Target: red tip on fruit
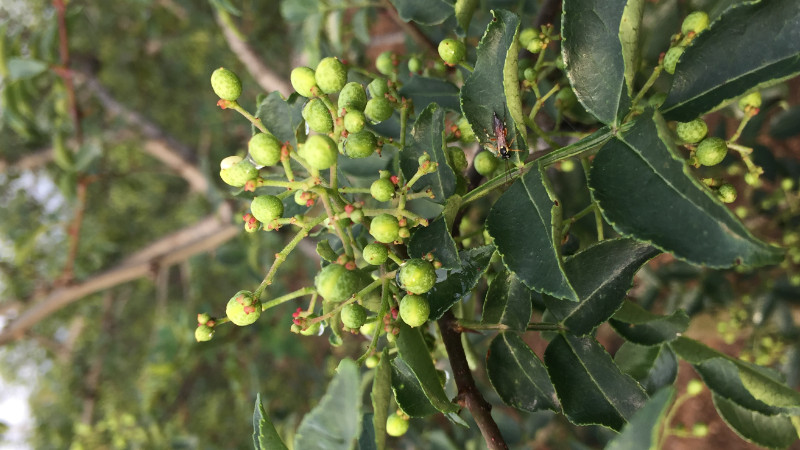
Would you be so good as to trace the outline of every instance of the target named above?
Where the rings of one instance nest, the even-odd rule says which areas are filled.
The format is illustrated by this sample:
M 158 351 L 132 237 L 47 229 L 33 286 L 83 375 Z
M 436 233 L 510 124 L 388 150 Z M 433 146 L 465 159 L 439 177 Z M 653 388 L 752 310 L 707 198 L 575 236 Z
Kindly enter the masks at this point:
M 353 205 L 349 204 L 344 207 L 345 212 L 349 214 L 353 212 L 355 208 Z
M 394 175 L 393 174 L 390 178 L 390 180 L 393 184 L 397 185 L 399 183 L 399 179 L 398 176 Z
M 347 270 L 354 270 L 356 269 L 356 265 L 354 261 L 349 261 L 344 265 Z

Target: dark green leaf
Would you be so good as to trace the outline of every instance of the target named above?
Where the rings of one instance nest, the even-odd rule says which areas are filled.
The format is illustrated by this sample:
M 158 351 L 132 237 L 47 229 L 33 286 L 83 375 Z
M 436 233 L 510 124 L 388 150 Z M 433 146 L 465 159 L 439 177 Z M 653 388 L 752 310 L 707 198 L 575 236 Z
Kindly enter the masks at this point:
M 358 436 L 361 417 L 361 398 L 359 386 L 360 379 L 357 366 L 352 360 L 343 359 L 337 368 L 337 372 L 331 381 L 322 399 L 302 420 L 295 435 L 294 448 L 335 450 L 336 449 L 349 450 Z
M 794 443 L 799 438 L 790 418 L 782 415 L 770 416 L 762 414 L 756 411 L 749 410 L 716 394 L 711 394 L 716 409 L 722 419 L 739 435 L 746 440 L 767 448 L 785 448 Z
M 643 345 L 656 345 L 673 340 L 687 329 L 689 324 L 689 318 L 684 311 L 680 310 L 669 316 L 662 316 L 651 313 L 640 306 L 628 300 L 624 302 L 621 308 L 617 311 L 609 322 L 619 334 L 629 341 Z
M 434 407 L 441 412 L 455 412 L 460 408 L 450 401 L 444 391 L 424 339 L 419 328 L 412 328 L 399 321 L 400 332 L 397 336 L 396 344 L 398 352 L 414 374 L 419 382 L 424 393 Z
M 494 204 L 486 221 L 487 228 L 495 243 L 505 265 L 512 271 L 531 289 L 560 298 L 565 298 L 572 301 L 578 301 L 578 297 L 566 276 L 559 256 L 560 236 L 554 234 L 554 228 L 560 232 L 561 224 L 561 208 L 549 188 L 544 181 L 546 176 L 541 166 L 537 165 L 511 186 Z
M 378 447 L 376 443 L 376 431 L 374 426 L 375 421 L 373 413 L 365 413 L 363 416 L 361 433 L 358 440 L 358 450 L 378 450 L 383 447 Z M 383 439 L 385 442 L 385 429 Z M 384 428 L 385 426 L 385 419 L 384 421 Z
M 423 25 L 438 25 L 454 14 L 454 8 L 452 3 L 445 0 L 391 0 L 391 2 L 397 10 L 399 16 L 406 22 L 413 21 Z
M 727 10 L 704 31 L 698 35 L 682 55 L 674 75 L 670 92 L 661 109 L 670 120 L 689 121 L 746 92 L 754 87 L 790 77 L 800 72 L 800 11 L 795 0 L 772 0 L 759 2 L 745 2 Z
M 421 227 L 416 230 L 411 237 L 408 244 L 408 250 L 409 256 L 416 258 L 420 258 L 429 253 L 432 253 L 436 260 L 441 262 L 444 269 L 451 269 L 460 267 L 461 263 L 458 254 L 458 250 L 445 222 L 444 216 L 439 216 L 426 227 Z
M 738 264 L 753 266 L 777 263 L 783 258 L 782 250 L 756 239 L 723 204 L 694 178 L 684 161 L 676 154 L 662 123 L 654 121 L 653 112 L 641 115 L 629 131 L 605 144 L 596 155 L 592 165 L 589 182 L 593 196 L 601 208 L 603 215 L 619 233 L 645 241 L 690 262 L 715 267 L 728 267 Z
M 48 69 L 48 65 L 46 62 L 28 58 L 9 58 L 7 62 L 8 82 L 35 77 Z
M 435 284 L 433 288 L 428 292 L 427 296 L 430 306 L 430 320 L 437 320 L 456 303 L 471 292 L 487 269 L 494 250 L 494 246 L 484 246 L 461 251 L 459 255 L 461 262 L 460 268 L 448 272 L 446 279 Z
M 626 3 L 626 0 L 565 0 L 563 6 L 562 29 L 562 53 L 568 77 L 577 97 L 586 110 L 602 122 L 606 124 L 616 125 L 620 117 L 628 111 L 630 102 L 625 83 L 625 64 L 622 45 L 620 41 L 620 25 Z
M 621 372 L 605 349 L 591 337 L 578 337 L 561 334 L 553 339 L 546 349 L 544 357 L 550 378 L 554 385 L 565 414 L 570 421 L 577 425 L 599 424 L 618 430 L 647 402 L 647 395 L 636 381 Z
M 545 295 L 543 299 L 549 311 L 574 334 L 582 335 L 591 332 L 594 328 L 607 320 L 619 308 L 632 284 L 634 275 L 644 263 L 659 253 L 656 249 L 649 245 L 632 239 L 622 238 L 601 241 L 567 260 L 564 265 L 566 273 L 580 300 L 579 303 L 558 299 Z
M 769 131 L 771 137 L 778 139 L 786 139 L 800 134 L 800 106 L 794 106 L 775 115 L 771 121 Z
M 302 107 L 302 100 L 294 96 L 289 98 L 294 102 L 291 104 L 281 98 L 280 93 L 276 92 L 272 92 L 265 98 L 259 106 L 261 112 L 259 116 L 266 129 L 282 142 L 287 142 L 296 149 L 297 143 L 295 131 L 302 121 L 302 117 L 298 114 Z
M 676 356 L 669 346 L 665 345 L 657 346 L 643 346 L 626 341 L 615 354 L 614 358 L 615 362 L 622 371 L 632 377 L 642 385 L 648 394 L 652 394 L 665 386 L 673 384 L 677 376 L 678 366 L 678 361 Z
M 634 96 L 634 87 L 635 75 L 639 67 L 639 62 L 641 58 L 640 51 L 639 40 L 645 2 L 642 0 L 628 0 L 625 6 L 620 25 L 619 33 L 619 37 L 622 48 L 622 53 L 625 70 L 624 71 L 628 97 Z
M 548 409 L 559 412 L 559 404 L 553 386 L 549 380 L 547 370 L 539 359 L 525 342 L 515 332 L 501 332 L 492 341 L 487 356 L 486 368 L 490 381 L 500 397 L 507 405 L 530 412 Z
M 507 325 L 511 330 L 520 331 L 525 331 L 532 314 L 531 292 L 517 277 L 514 273 L 506 269 L 497 274 L 489 288 L 484 302 L 481 323 L 488 324 L 500 324 Z
M 435 103 L 443 108 L 451 111 L 460 112 L 459 93 L 459 88 L 447 81 L 436 78 L 431 78 L 420 76 L 413 76 L 402 87 L 399 91 L 399 94 L 404 97 L 409 98 L 413 101 L 414 108 L 418 110 L 423 110 L 431 103 Z
M 278 434 L 274 426 L 268 417 L 264 409 L 261 399 L 260 394 L 257 394 L 253 419 L 253 426 L 254 430 L 253 437 L 253 442 L 255 450 L 279 450 L 287 448 Z
M 431 188 L 434 195 L 434 201 L 441 204 L 455 192 L 456 177 L 453 171 L 447 163 L 445 152 L 446 145 L 444 131 L 444 110 L 436 104 L 430 104 L 418 117 L 412 129 L 412 138 L 408 147 L 401 152 L 401 168 L 406 179 L 412 178 L 417 172 L 419 165 L 418 159 L 425 153 L 429 154 L 431 163 L 438 163 L 437 170 L 420 178 L 413 187 L 417 191 Z
M 664 418 L 675 395 L 675 389 L 671 386 L 661 390 L 652 397 L 648 401 L 631 419 L 629 423 L 624 426 L 620 434 L 615 437 L 606 445 L 605 450 L 657 450 L 659 446 L 659 433 L 661 429 L 661 423 Z
M 425 417 L 438 413 L 425 394 L 419 381 L 409 366 L 400 356 L 391 361 L 392 370 L 391 383 L 396 403 L 404 413 L 412 417 Z
M 390 358 L 388 352 L 388 347 L 384 347 L 378 364 L 375 369 L 372 390 L 370 395 L 373 409 L 372 419 L 373 417 L 372 427 L 375 437 L 374 441 L 375 445 L 378 450 L 384 450 L 386 443 L 386 423 L 389 413 L 392 379 L 392 371 Z
M 709 359 L 694 365 L 695 370 L 699 373 L 707 386 L 716 394 L 729 400 L 746 409 L 768 415 L 775 415 L 782 411 L 778 408 L 772 407 L 754 398 L 752 394 L 745 388 L 740 378 L 738 369 L 732 361 L 721 357 Z

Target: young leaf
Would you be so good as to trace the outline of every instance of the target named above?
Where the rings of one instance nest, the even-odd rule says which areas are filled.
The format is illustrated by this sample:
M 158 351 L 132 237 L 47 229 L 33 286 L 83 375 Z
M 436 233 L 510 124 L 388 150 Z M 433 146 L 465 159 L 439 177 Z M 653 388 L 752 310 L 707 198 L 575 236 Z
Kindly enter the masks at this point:
M 581 335 L 591 332 L 594 328 L 607 320 L 619 307 L 631 286 L 635 274 L 643 264 L 659 253 L 653 246 L 627 238 L 601 241 L 567 260 L 565 264 L 565 271 L 580 300 L 579 303 L 561 300 L 548 296 L 542 297 L 549 311 L 574 334 Z
M 483 246 L 466 250 L 462 250 L 459 254 L 461 264 L 459 268 L 449 271 L 447 276 L 444 280 L 437 283 L 427 294 L 430 307 L 430 320 L 437 320 L 456 303 L 471 292 L 481 277 L 487 270 L 494 251 L 494 246 Z
M 630 130 L 605 144 L 596 155 L 591 168 L 589 181 L 593 197 L 598 202 L 604 216 L 620 234 L 636 237 L 691 263 L 717 267 L 728 267 L 738 264 L 756 266 L 778 263 L 783 257 L 783 250 L 756 239 L 726 207 L 695 179 L 682 159 L 676 154 L 662 125 L 657 126 L 651 111 L 640 116 Z
M 675 389 L 670 386 L 659 391 L 632 417 L 629 423 L 624 426 L 620 434 L 615 437 L 606 445 L 605 450 L 658 450 L 660 425 L 666 414 L 675 396 Z
M 397 336 L 396 344 L 399 354 L 407 364 L 419 382 L 424 393 L 434 407 L 441 412 L 455 412 L 460 408 L 449 400 L 441 384 L 423 336 L 418 328 L 411 328 L 400 321 L 400 332 Z
M 459 257 L 456 245 L 445 222 L 444 216 L 439 216 L 426 227 L 419 227 L 412 235 L 408 244 L 408 250 L 409 256 L 416 258 L 420 258 L 429 253 L 432 253 L 436 260 L 441 261 L 443 269 L 452 269 L 460 267 L 461 263 Z
M 483 307 L 481 323 L 488 324 L 500 324 L 507 325 L 510 330 L 525 332 L 532 313 L 531 292 L 519 279 L 514 273 L 506 269 L 497 274 L 489 287 Z
M 560 409 L 558 399 L 548 376 L 547 370 L 539 359 L 526 343 L 515 332 L 501 332 L 493 339 L 487 354 L 486 368 L 490 381 L 500 397 L 508 405 L 523 410 L 532 412 L 548 409 L 558 412 Z
M 548 345 L 544 357 L 550 378 L 555 388 L 562 406 L 564 413 L 571 422 L 577 425 L 602 425 L 618 431 L 647 401 L 647 395 L 636 381 L 621 372 L 605 349 L 591 337 L 577 337 L 569 335 L 559 334 Z
M 431 188 L 434 195 L 433 201 L 442 204 L 454 193 L 456 180 L 454 172 L 447 163 L 445 152 L 446 144 L 444 138 L 444 110 L 433 102 L 419 115 L 413 127 L 411 142 L 407 148 L 400 152 L 401 158 L 401 168 L 406 179 L 413 177 L 419 166 L 419 159 L 425 152 L 429 155 L 431 163 L 438 163 L 438 167 L 434 172 L 422 176 L 413 187 L 417 190 Z
M 639 67 L 640 57 L 639 35 L 644 11 L 644 0 L 628 0 L 625 6 L 620 25 L 619 37 L 622 48 L 622 53 L 625 70 L 624 73 L 628 97 L 633 97 L 635 85 L 635 75 Z
M 352 360 L 343 359 L 337 368 L 337 372 L 331 381 L 322 399 L 302 420 L 295 435 L 294 448 L 329 450 L 341 449 L 346 450 L 350 449 L 358 436 L 361 417 L 361 401 L 358 368 Z
M 404 97 L 409 98 L 413 101 L 414 108 L 418 110 L 424 110 L 430 103 L 435 103 L 445 109 L 451 111 L 460 112 L 459 91 L 458 87 L 447 81 L 436 78 L 431 78 L 420 76 L 413 76 L 399 89 L 399 94 Z
M 644 346 L 625 341 L 614 356 L 614 360 L 620 369 L 640 383 L 648 394 L 652 394 L 663 387 L 673 384 L 677 378 L 678 364 L 677 357 L 668 345 L 652 346 Z
M 452 3 L 444 0 L 391 0 L 391 2 L 397 10 L 399 16 L 406 22 L 413 21 L 423 25 L 438 25 L 454 14 L 454 9 Z
M 491 209 L 486 221 L 488 232 L 492 237 L 506 267 L 513 272 L 531 289 L 557 297 L 575 301 L 579 300 L 563 269 L 559 254 L 560 236 L 554 235 L 554 228 L 561 230 L 561 210 L 554 196 L 544 181 L 544 169 L 537 165 L 511 186 L 496 202 Z
M 759 2 L 743 2 L 727 10 L 705 30 L 699 34 L 683 54 L 676 69 L 669 93 L 661 109 L 670 120 L 689 121 L 746 92 L 755 87 L 791 77 L 800 72 L 800 11 L 795 0 L 772 0 Z
M 287 449 L 272 423 L 269 419 L 265 411 L 259 394 L 257 394 L 253 419 L 253 426 L 254 430 L 253 437 L 254 448 L 257 450 L 276 450 Z
M 747 409 L 717 394 L 712 394 L 713 403 L 721 418 L 740 436 L 744 439 L 764 447 L 778 449 L 788 447 L 797 441 L 798 434 L 790 418 L 782 415 L 771 416 Z
M 603 123 L 613 125 L 618 125 L 618 119 L 628 111 L 631 102 L 625 83 L 625 63 L 622 45 L 620 41 L 620 26 L 626 3 L 626 0 L 565 0 L 563 5 L 562 28 L 562 53 L 568 77 L 578 99 L 590 113 Z
M 372 420 L 372 427 L 375 438 L 375 445 L 378 450 L 382 450 L 385 448 L 386 434 L 385 430 L 390 402 L 392 378 L 392 373 L 388 351 L 388 347 L 385 347 L 381 354 L 380 360 L 375 369 L 372 391 L 370 395 L 373 409 Z
M 609 322 L 619 334 L 629 341 L 643 345 L 656 345 L 673 340 L 687 329 L 689 324 L 689 318 L 684 311 L 680 310 L 669 316 L 662 316 L 651 313 L 640 306 L 630 301 L 625 301 Z

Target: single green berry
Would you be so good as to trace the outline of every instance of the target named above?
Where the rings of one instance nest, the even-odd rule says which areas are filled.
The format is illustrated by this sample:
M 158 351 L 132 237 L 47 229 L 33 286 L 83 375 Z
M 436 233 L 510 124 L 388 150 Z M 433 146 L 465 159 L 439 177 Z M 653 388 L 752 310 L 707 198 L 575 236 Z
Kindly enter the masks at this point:
M 373 218 L 370 224 L 370 234 L 378 241 L 384 243 L 392 243 L 398 239 L 399 224 L 397 218 L 389 214 L 383 213 Z
M 367 117 L 374 122 L 379 123 L 391 117 L 393 110 L 391 103 L 385 97 L 372 97 L 367 103 L 364 112 Z
M 376 355 L 370 355 L 364 362 L 366 367 L 370 369 L 372 369 L 376 367 L 380 361 L 380 358 Z
M 366 336 L 370 336 L 374 334 L 377 329 L 378 323 L 377 321 L 372 321 L 366 323 L 359 328 L 359 332 L 363 335 Z
M 316 68 L 315 75 L 316 82 L 322 92 L 328 94 L 340 92 L 347 82 L 347 70 L 338 58 L 334 57 L 326 57 L 321 60 Z
M 535 54 L 541 52 L 544 47 L 544 41 L 538 37 L 534 37 L 525 48 L 530 52 Z
M 257 164 L 264 166 L 271 166 L 276 164 L 280 161 L 282 144 L 278 139 L 271 134 L 267 133 L 256 133 L 250 140 L 248 144 L 248 148 L 250 156 Z
M 401 300 L 399 306 L 399 316 L 406 324 L 413 328 L 424 324 L 428 319 L 430 312 L 429 302 L 425 297 L 418 295 L 406 295 Z
M 525 28 L 521 30 L 518 36 L 518 40 L 521 47 L 527 47 L 532 39 L 539 36 L 539 31 L 533 28 Z
M 326 135 L 311 135 L 301 147 L 298 152 L 299 156 L 305 160 L 310 167 L 319 170 L 327 169 L 337 162 L 338 152 L 336 143 L 331 138 Z
M 306 336 L 317 336 L 321 334 L 322 328 L 322 322 L 316 322 L 300 330 L 300 334 Z M 307 320 L 311 320 L 317 318 L 318 316 L 314 314 L 310 314 L 304 318 Z
M 346 130 L 350 133 L 357 133 L 363 130 L 366 124 L 366 118 L 363 112 L 356 110 L 351 110 L 346 113 L 344 117 L 344 126 Z
M 699 394 L 703 391 L 703 383 L 697 379 L 693 379 L 688 382 L 686 389 L 687 394 L 691 396 L 695 396 Z
M 195 330 L 195 338 L 197 342 L 205 342 L 210 341 L 213 337 L 215 329 L 206 325 L 199 325 Z
M 338 264 L 329 264 L 322 269 L 315 277 L 315 286 L 319 294 L 327 301 L 337 303 L 343 302 L 348 299 L 359 290 L 361 282 L 359 274 L 355 271 L 349 270 L 342 265 Z
M 474 132 L 469 122 L 466 118 L 462 116 L 457 123 L 457 127 L 461 134 L 460 141 L 466 143 L 470 143 L 475 141 L 476 139 Z
M 354 223 L 362 223 L 364 216 L 363 210 L 359 209 L 356 209 L 350 213 L 350 220 Z
M 352 303 L 345 306 L 341 311 L 341 321 L 344 326 L 351 329 L 356 329 L 362 326 L 365 322 L 367 313 L 365 308 L 359 304 L 356 303 Z
M 383 78 L 375 78 L 368 86 L 370 93 L 373 98 L 383 97 L 389 92 L 389 88 L 387 80 Z
M 708 127 L 702 118 L 697 118 L 689 122 L 680 122 L 677 124 L 676 131 L 679 138 L 686 143 L 696 143 L 703 139 L 707 135 Z
M 447 65 L 455 65 L 463 61 L 466 55 L 466 49 L 463 43 L 454 39 L 443 39 L 438 46 L 438 51 L 441 58 Z
M 375 63 L 377 71 L 384 75 L 390 75 L 394 73 L 395 69 L 395 63 L 394 65 L 395 57 L 391 51 L 385 51 L 378 56 Z
M 377 201 L 382 202 L 386 202 L 390 200 L 394 197 L 395 193 L 395 186 L 391 180 L 383 178 L 379 178 L 372 183 L 370 187 L 370 193 Z
M 463 172 L 468 166 L 468 162 L 465 154 L 463 150 L 459 147 L 449 147 L 448 150 L 452 167 L 456 172 Z
M 364 158 L 373 154 L 377 147 L 377 138 L 370 130 L 362 130 L 364 131 L 349 134 L 344 143 L 344 153 L 351 158 Z
M 709 428 L 707 424 L 703 423 L 695 423 L 692 428 L 692 435 L 696 437 L 703 437 L 707 436 L 709 432 Z
M 423 294 L 429 291 L 435 285 L 437 277 L 433 264 L 428 261 L 421 259 L 408 259 L 400 268 L 398 274 L 398 281 L 401 288 L 414 294 Z
M 762 103 L 762 99 L 761 95 L 759 91 L 754 91 L 744 96 L 738 101 L 738 105 L 741 110 L 746 111 L 750 109 L 760 108 Z
M 397 413 L 394 413 L 387 418 L 386 427 L 386 432 L 389 436 L 398 437 L 404 435 L 407 431 L 409 427 L 409 421 Z
M 726 156 L 728 148 L 724 140 L 716 137 L 710 137 L 701 141 L 698 145 L 695 154 L 698 162 L 703 165 L 708 166 L 713 166 L 720 163 Z
M 314 96 L 314 90 L 318 89 L 314 70 L 308 67 L 295 67 L 290 74 L 290 81 L 294 89 L 303 97 L 310 98 Z
M 670 74 L 674 74 L 678 62 L 686 47 L 678 46 L 669 49 L 664 56 L 663 65 L 665 71 Z
M 231 156 L 222 160 L 220 167 L 221 167 L 220 174 L 221 179 L 227 184 L 234 187 L 242 187 L 249 181 L 258 177 L 258 170 L 248 161 L 238 156 Z
M 717 192 L 718 196 L 723 203 L 731 203 L 735 201 L 737 197 L 737 190 L 732 184 L 726 183 L 719 187 Z
M 354 110 L 363 111 L 367 102 L 367 96 L 364 88 L 359 82 L 350 82 L 345 85 L 339 94 L 338 100 L 337 102 L 339 110 L 345 109 L 349 112 Z
M 475 169 L 480 175 L 489 176 L 497 169 L 499 162 L 496 156 L 491 151 L 483 150 L 476 154 L 473 161 L 473 165 Z
M 532 83 L 535 82 L 537 74 L 536 70 L 532 68 L 525 68 L 522 74 L 522 78 Z
M 297 190 L 294 195 L 294 200 L 297 205 L 302 206 L 312 206 L 314 203 L 314 195 L 311 191 L 307 191 Z
M 330 112 L 320 98 L 313 98 L 307 102 L 302 111 L 302 116 L 308 125 L 310 129 L 318 133 L 330 133 L 333 129 L 333 120 Z
M 365 246 L 362 253 L 364 260 L 369 264 L 377 266 L 383 264 L 388 258 L 388 248 L 384 245 L 376 243 L 372 243 Z
M 226 314 L 231 322 L 239 326 L 245 326 L 254 323 L 259 317 L 262 311 L 262 306 L 260 301 L 253 296 L 252 292 L 246 291 L 240 291 L 230 299 L 226 307 Z
M 211 81 L 212 89 L 219 98 L 230 101 L 234 101 L 238 99 L 242 92 L 242 85 L 240 80 L 235 73 L 227 69 L 221 67 L 212 72 Z
M 708 14 L 702 11 L 695 11 L 686 16 L 681 25 L 681 33 L 685 35 L 691 32 L 697 34 L 708 28 L 709 20 Z
M 400 227 L 398 231 L 398 235 L 400 239 L 406 239 L 410 237 L 410 231 L 408 227 Z
M 197 317 L 198 325 L 204 325 L 208 323 L 208 322 L 212 320 L 211 316 L 207 313 L 199 313 Z
M 567 110 L 573 107 L 577 102 L 577 98 L 572 88 L 567 86 L 559 90 L 555 97 L 555 104 L 558 109 L 562 110 Z
M 263 223 L 267 223 L 282 217 L 284 210 L 284 206 L 281 200 L 277 197 L 273 195 L 261 195 L 254 198 L 251 203 L 251 211 L 254 217 L 259 221 Z
M 794 184 L 794 180 L 790 178 L 784 178 L 783 180 L 782 178 L 780 185 L 782 190 L 788 192 L 792 190 L 793 190 Z
M 408 62 L 408 68 L 409 72 L 414 73 L 420 73 L 422 70 L 423 66 L 422 62 L 419 58 L 415 57 L 411 57 Z

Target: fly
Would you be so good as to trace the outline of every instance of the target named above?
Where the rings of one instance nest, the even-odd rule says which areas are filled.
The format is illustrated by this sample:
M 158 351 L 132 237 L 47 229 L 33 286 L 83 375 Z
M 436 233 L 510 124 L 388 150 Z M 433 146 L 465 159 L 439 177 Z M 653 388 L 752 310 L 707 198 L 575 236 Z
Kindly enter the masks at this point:
M 493 112 L 493 130 L 495 134 L 496 143 L 496 147 L 500 157 L 505 160 L 511 159 L 511 151 L 509 148 L 507 140 L 507 135 L 508 131 L 504 124 L 497 115 L 496 112 Z

